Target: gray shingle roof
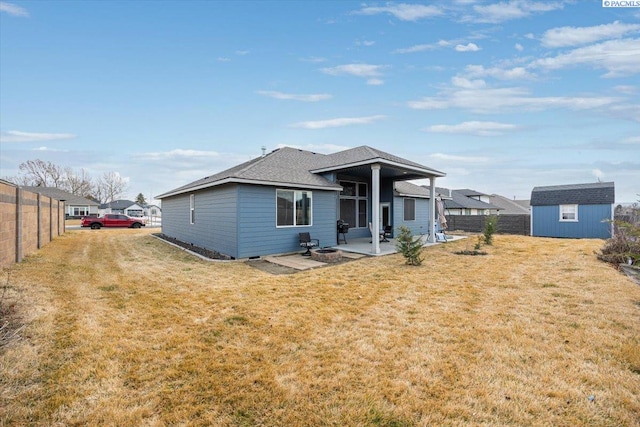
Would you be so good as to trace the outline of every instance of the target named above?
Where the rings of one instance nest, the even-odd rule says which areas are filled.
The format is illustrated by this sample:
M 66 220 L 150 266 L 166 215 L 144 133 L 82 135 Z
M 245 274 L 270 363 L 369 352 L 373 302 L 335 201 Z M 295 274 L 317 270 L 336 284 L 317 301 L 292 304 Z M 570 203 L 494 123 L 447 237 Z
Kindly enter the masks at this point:
M 522 202 L 529 202 L 520 200 L 521 201 L 512 200 L 502 196 L 496 194 L 492 194 L 490 198 L 492 204 L 501 208 L 500 214 L 514 214 L 530 214 L 529 208 L 524 206 Z
M 269 185 L 287 185 L 297 187 L 320 188 L 331 190 L 341 190 L 340 185 L 330 181 L 318 173 L 318 171 L 337 169 L 343 166 L 380 159 L 438 175 L 444 174 L 413 162 L 366 146 L 362 146 L 332 154 L 326 155 L 289 147 L 278 149 L 264 156 L 254 159 L 213 175 L 206 177 L 157 196 L 161 198 L 231 182 L 240 182 Z
M 500 210 L 501 208 L 492 204 L 483 202 L 479 200 L 471 198 L 466 195 L 466 191 L 462 190 L 451 190 L 452 199 L 450 200 L 444 199 L 444 204 L 445 208 L 450 209 L 481 209 Z M 477 192 L 474 194 L 482 194 Z
M 570 185 L 546 186 L 534 187 L 531 194 L 531 206 L 548 206 L 564 204 L 611 204 L 615 203 L 615 189 L 614 182 L 604 182 L 602 183 L 576 184 Z
M 67 206 L 98 206 L 98 203 L 89 199 L 79 196 L 73 194 L 58 188 L 51 187 L 29 186 L 22 186 L 21 188 L 27 191 L 38 193 L 57 200 L 64 200 Z
M 111 209 L 122 210 L 126 209 L 135 204 L 136 204 L 136 202 L 128 200 L 115 200 L 110 202 L 102 204 L 98 207 L 101 209 L 105 209 L 109 208 Z
M 395 190 L 398 195 L 405 196 L 421 198 L 430 198 L 430 189 L 405 181 L 398 181 L 394 183 Z

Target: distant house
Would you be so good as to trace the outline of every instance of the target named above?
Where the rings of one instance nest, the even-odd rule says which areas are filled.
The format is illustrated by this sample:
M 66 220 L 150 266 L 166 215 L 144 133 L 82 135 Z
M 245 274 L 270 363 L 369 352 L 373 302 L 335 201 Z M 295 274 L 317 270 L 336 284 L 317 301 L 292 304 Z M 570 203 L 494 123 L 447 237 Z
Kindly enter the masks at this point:
M 100 216 L 109 213 L 118 213 L 128 215 L 132 217 L 161 217 L 161 208 L 156 205 L 140 205 L 133 201 L 127 200 L 114 200 L 114 201 L 102 204 L 99 207 Z
M 513 200 L 497 194 L 492 194 L 490 197 L 490 202 L 491 204 L 500 208 L 499 215 L 530 215 L 530 209 L 529 200 Z
M 451 200 L 444 200 L 444 206 L 446 210 L 446 215 L 491 215 L 498 214 L 501 208 L 492 204 L 490 201 L 490 195 L 469 189 L 459 189 L 455 190 L 451 190 Z
M 38 193 L 56 200 L 64 201 L 65 205 L 65 214 L 66 218 L 80 218 L 86 216 L 97 215 L 99 210 L 99 203 L 81 196 L 77 196 L 61 189 L 52 187 L 30 186 L 23 186 L 22 188 L 27 191 Z
M 299 251 L 299 233 L 308 232 L 312 238 L 319 239 L 321 247 L 337 245 L 338 219 L 349 224 L 349 241 L 354 238 L 366 238 L 371 241 L 371 253 L 380 253 L 379 239 L 371 239 L 371 230 L 381 230 L 386 225 L 391 225 L 394 230 L 403 225 L 412 229 L 415 234 L 430 234 L 433 239 L 435 224 L 435 199 L 430 197 L 430 191 L 403 181 L 430 178 L 430 189 L 435 189 L 435 179 L 446 175 L 434 169 L 367 146 L 362 146 L 327 155 L 289 147 L 285 147 L 231 168 L 167 192 L 157 197 L 162 200 L 163 213 L 162 231 L 165 235 L 236 258 L 250 258 L 265 255 Z
M 614 217 L 615 190 L 613 182 L 535 187 L 531 194 L 531 232 L 532 236 L 549 237 L 586 238 L 610 238 L 612 234 L 612 221 Z

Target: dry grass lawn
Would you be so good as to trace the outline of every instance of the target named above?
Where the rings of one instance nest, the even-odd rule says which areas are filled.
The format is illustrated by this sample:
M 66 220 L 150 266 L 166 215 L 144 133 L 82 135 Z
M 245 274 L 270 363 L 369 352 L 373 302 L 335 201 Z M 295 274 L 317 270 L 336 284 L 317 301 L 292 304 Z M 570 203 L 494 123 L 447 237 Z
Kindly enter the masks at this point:
M 150 236 L 151 230 L 70 231 L 3 274 L 24 318 L 23 338 L 0 353 L 0 425 L 105 426 L 404 426 L 464 425 L 640 426 L 640 287 L 594 257 L 602 240 L 560 240 L 498 235 L 487 256 L 460 256 L 452 253 L 468 246 L 464 240 L 428 248 L 422 267 L 405 266 L 400 255 L 364 259 L 290 275 L 272 275 L 242 263 L 207 263 Z

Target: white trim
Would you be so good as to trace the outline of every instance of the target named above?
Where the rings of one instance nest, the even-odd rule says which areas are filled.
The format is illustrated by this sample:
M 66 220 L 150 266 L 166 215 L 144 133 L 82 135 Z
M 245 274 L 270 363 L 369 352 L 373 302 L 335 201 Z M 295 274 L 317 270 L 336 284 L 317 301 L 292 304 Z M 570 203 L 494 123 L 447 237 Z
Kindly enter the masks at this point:
M 579 213 L 579 205 L 577 204 L 560 204 L 559 207 L 559 221 L 562 222 L 579 222 L 578 211 Z M 573 213 L 571 212 L 563 212 L 563 207 L 571 207 L 575 208 L 575 218 L 571 219 L 567 219 L 563 218 L 563 213 Z
M 396 167 L 435 176 L 442 177 L 446 176 L 446 173 L 430 169 L 413 166 L 401 163 L 380 158 L 371 159 L 355 162 L 311 170 L 312 173 L 319 173 L 338 170 L 346 169 L 361 166 L 379 164 Z

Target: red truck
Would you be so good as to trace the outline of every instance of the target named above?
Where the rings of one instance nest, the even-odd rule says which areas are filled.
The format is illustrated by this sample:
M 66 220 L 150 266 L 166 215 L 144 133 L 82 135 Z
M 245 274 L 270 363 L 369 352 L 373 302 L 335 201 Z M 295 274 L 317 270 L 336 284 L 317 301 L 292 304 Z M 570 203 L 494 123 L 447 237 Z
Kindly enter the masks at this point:
M 102 217 L 86 217 L 82 218 L 81 227 L 89 227 L 92 229 L 99 229 L 102 227 L 120 227 L 139 228 L 146 225 L 144 220 L 127 216 L 123 214 L 106 214 Z

